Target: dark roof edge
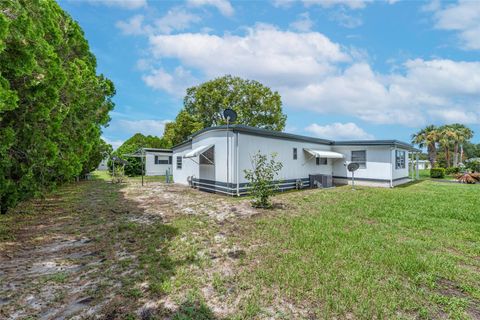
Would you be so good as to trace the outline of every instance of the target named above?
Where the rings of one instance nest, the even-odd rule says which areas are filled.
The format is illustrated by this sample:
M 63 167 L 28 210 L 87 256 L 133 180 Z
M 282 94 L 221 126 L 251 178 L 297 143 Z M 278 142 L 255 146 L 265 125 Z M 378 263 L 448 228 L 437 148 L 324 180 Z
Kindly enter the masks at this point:
M 334 145 L 343 146 L 354 146 L 356 145 L 361 146 L 359 145 L 366 146 L 390 146 L 401 147 L 406 149 L 410 151 L 421 152 L 421 150 L 416 148 L 412 145 L 398 140 L 351 140 L 349 141 L 336 141 L 335 140 Z
M 162 148 L 140 148 L 140 150 L 155 152 L 173 152 L 172 149 Z
M 172 150 L 172 151 L 179 148 L 185 146 L 183 145 L 187 145 L 187 144 L 192 142 L 192 138 L 189 138 L 189 139 L 175 145 L 171 148 Z
M 334 145 L 345 146 L 352 145 L 379 146 L 384 145 L 402 147 L 410 151 L 422 152 L 420 150 L 407 143 L 396 140 L 362 140 L 340 141 L 335 141 L 299 135 L 277 131 L 236 124 L 238 125 L 231 125 L 227 128 L 234 132 L 238 132 L 249 133 L 254 135 L 267 136 L 287 139 L 308 142 L 330 145 Z M 190 136 L 188 140 L 182 142 L 172 147 L 172 150 L 179 148 L 189 143 L 191 143 L 193 138 L 203 133 L 218 130 L 226 130 L 227 126 L 225 125 L 205 128 L 194 133 Z
M 260 128 L 252 127 L 244 125 L 238 125 L 228 125 L 228 130 L 233 132 L 238 132 L 249 133 L 255 135 L 275 137 L 293 140 L 303 141 L 317 143 L 330 145 L 334 142 L 331 140 L 323 139 L 305 136 L 288 133 L 277 131 Z M 173 149 L 178 147 L 190 141 L 195 137 L 201 134 L 209 131 L 222 130 L 227 130 L 227 127 L 226 125 L 220 125 L 222 126 L 208 127 L 196 132 L 189 137 L 189 139 L 173 147 Z

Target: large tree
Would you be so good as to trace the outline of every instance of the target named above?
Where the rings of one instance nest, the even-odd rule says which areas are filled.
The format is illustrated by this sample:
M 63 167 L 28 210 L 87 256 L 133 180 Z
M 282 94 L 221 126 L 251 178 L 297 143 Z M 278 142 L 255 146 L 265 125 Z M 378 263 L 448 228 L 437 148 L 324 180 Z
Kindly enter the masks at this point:
M 101 127 L 107 125 L 109 119 L 108 112 L 114 107 L 111 98 L 115 93 L 113 83 L 104 77 L 96 74 L 96 59 L 90 51 L 80 26 L 52 0 L 13 0 L 0 2 L 0 210 L 3 214 L 8 207 L 12 206 L 18 201 L 51 188 L 60 183 L 71 180 L 81 174 L 92 153 L 100 141 Z
M 184 107 L 174 123 L 167 125 L 166 136 L 174 144 L 184 140 L 193 132 L 203 128 L 226 124 L 226 120 L 223 116 L 223 110 L 229 108 L 235 110 L 239 116 L 236 123 L 256 127 L 280 131 L 285 128 L 286 116 L 282 111 L 282 104 L 280 95 L 257 81 L 244 79 L 227 75 L 187 89 L 187 93 L 184 99 Z

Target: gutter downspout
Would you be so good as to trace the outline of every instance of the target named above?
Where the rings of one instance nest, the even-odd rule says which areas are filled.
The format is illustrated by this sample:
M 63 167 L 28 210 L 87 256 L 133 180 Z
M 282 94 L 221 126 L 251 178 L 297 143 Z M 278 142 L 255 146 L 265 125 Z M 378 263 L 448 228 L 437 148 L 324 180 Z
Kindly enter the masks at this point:
M 390 188 L 393 188 L 393 168 L 392 157 L 393 159 L 392 155 L 394 150 L 394 147 L 391 147 L 390 150 L 390 165 L 391 169 L 390 182 Z
M 237 196 L 240 196 L 239 189 L 239 134 L 237 130 L 236 135 L 236 140 L 235 138 L 236 146 L 236 151 L 235 149 L 236 157 L 236 190 Z

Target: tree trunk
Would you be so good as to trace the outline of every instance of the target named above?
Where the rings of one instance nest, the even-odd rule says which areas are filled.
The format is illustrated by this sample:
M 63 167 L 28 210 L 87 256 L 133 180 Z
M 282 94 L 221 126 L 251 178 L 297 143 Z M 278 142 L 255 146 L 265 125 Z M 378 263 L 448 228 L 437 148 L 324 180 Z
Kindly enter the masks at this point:
M 458 166 L 458 144 L 457 141 L 454 145 L 454 151 L 453 166 L 456 167 Z
M 450 167 L 450 156 L 448 147 L 445 147 L 445 154 L 446 166 L 447 168 Z
M 430 145 L 429 145 L 427 149 L 428 149 L 429 160 L 431 165 L 431 168 L 434 168 L 436 161 L 436 150 L 434 146 Z

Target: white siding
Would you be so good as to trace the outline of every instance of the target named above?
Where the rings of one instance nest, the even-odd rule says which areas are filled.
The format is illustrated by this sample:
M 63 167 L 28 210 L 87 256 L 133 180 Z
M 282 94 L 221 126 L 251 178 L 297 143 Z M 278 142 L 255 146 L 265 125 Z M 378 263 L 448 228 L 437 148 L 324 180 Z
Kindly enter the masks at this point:
M 190 176 L 194 176 L 198 177 L 199 170 L 198 165 L 189 159 L 182 159 L 182 168 L 177 170 L 177 157 L 181 157 L 188 152 L 191 151 L 191 145 L 189 144 L 173 151 L 172 167 L 173 175 L 173 179 L 175 183 L 183 184 L 188 186 L 188 182 L 187 178 Z
M 404 149 L 398 148 L 392 150 L 392 159 L 393 175 L 393 179 L 396 180 L 406 177 L 408 178 L 409 174 L 409 168 L 408 164 L 410 155 L 408 151 Z M 405 151 L 406 157 L 405 168 L 397 169 L 395 167 L 395 156 L 396 156 L 395 152 L 396 150 L 403 151 Z
M 155 156 L 157 156 L 161 159 L 164 160 L 168 160 L 169 156 L 172 156 L 172 153 L 164 152 L 146 152 L 145 157 L 145 175 L 148 176 L 158 176 L 165 175 L 167 170 L 169 170 L 170 174 L 172 173 L 172 165 L 166 164 L 155 164 Z
M 344 160 L 347 164 L 351 162 L 351 151 L 364 150 L 366 151 L 366 167 L 358 169 L 355 173 L 355 178 L 370 180 L 390 180 L 392 175 L 392 170 L 390 154 L 392 149 L 388 146 L 334 146 L 332 150 L 344 154 L 345 158 Z M 346 177 L 351 178 L 351 172 L 348 172 L 346 165 L 342 162 L 337 162 L 334 166 L 334 177 Z
M 244 176 L 244 169 L 251 169 L 251 157 L 259 151 L 263 154 L 269 155 L 275 152 L 277 155 L 276 160 L 282 162 L 283 167 L 279 174 L 278 179 L 284 180 L 304 178 L 308 178 L 309 174 L 325 174 L 332 175 L 332 164 L 336 162 L 343 163 L 341 159 L 327 159 L 327 165 L 317 165 L 314 157 L 304 151 L 304 148 L 331 151 L 331 146 L 327 145 L 268 137 L 255 136 L 243 133 L 239 133 L 239 153 L 240 183 L 248 182 Z M 293 148 L 297 148 L 297 160 L 293 160 Z

